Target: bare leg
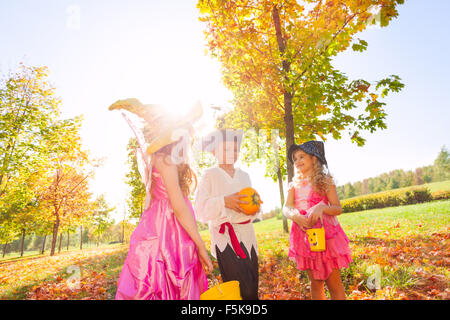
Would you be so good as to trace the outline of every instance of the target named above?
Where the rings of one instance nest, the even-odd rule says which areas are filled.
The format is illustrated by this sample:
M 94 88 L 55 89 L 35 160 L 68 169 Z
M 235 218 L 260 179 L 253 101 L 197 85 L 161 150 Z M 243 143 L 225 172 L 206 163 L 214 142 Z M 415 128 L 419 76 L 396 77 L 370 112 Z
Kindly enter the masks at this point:
M 327 286 L 332 300 L 344 300 L 346 299 L 345 290 L 341 280 L 340 271 L 337 269 L 333 269 L 333 270 L 330 275 L 326 281 Z
M 313 279 L 312 272 L 311 270 L 306 270 L 310 281 L 311 299 L 314 300 L 325 300 L 327 299 L 325 294 L 324 285 L 325 280 L 317 280 Z

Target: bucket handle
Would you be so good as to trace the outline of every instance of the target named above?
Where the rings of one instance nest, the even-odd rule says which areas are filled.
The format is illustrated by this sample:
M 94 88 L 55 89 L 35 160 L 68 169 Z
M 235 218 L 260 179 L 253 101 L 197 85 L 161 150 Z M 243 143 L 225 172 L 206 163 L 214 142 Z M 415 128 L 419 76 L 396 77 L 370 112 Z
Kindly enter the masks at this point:
M 320 214 L 321 227 L 324 227 L 323 218 L 323 211 L 321 215 Z M 308 214 L 307 216 L 309 217 L 309 213 Z M 307 211 L 309 212 L 309 210 Z
M 324 227 L 323 218 L 323 212 L 322 215 L 320 217 L 321 227 Z
M 215 284 L 217 287 L 217 288 L 222 296 L 223 295 L 224 295 L 221 289 L 220 288 L 220 284 L 217 279 L 218 278 L 214 277 Z
M 323 220 L 323 212 L 320 216 L 320 219 L 322 227 L 324 227 Z

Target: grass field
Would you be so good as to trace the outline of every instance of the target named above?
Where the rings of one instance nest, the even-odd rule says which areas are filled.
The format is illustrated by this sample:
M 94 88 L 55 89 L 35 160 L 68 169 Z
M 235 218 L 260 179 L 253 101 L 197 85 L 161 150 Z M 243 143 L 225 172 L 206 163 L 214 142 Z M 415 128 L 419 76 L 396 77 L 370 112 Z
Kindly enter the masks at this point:
M 398 207 L 372 210 L 343 214 L 337 217 L 349 237 L 353 260 L 349 268 L 340 270 L 348 299 L 450 299 L 450 252 L 449 248 L 450 210 L 450 200 Z M 127 246 L 116 245 L 104 248 L 96 248 L 75 252 L 69 252 L 51 257 L 42 257 L 34 259 L 25 259 L 0 264 L 0 299 L 113 299 L 116 289 L 116 283 L 128 250 Z M 282 220 L 273 218 L 254 224 L 259 246 L 260 284 L 260 299 L 309 299 L 309 282 L 304 272 L 299 272 L 294 263 L 287 258 L 289 241 L 288 234 L 282 231 Z M 71 290 L 69 281 L 75 274 L 69 267 L 79 272 L 79 287 Z M 378 288 L 370 286 L 369 280 L 378 274 Z M 209 246 L 209 231 L 202 231 L 202 237 Z M 215 266 L 214 274 L 218 275 L 217 262 Z
M 40 250 L 32 250 L 24 251 L 23 257 L 20 257 L 20 252 L 13 252 L 7 253 L 3 258 L 0 254 L 0 263 L 8 261 L 20 260 L 23 258 L 35 258 L 40 257 L 49 256 L 51 250 L 47 249 L 42 255 Z M 65 253 L 68 251 L 75 251 L 79 250 L 79 243 L 75 246 L 69 246 L 69 250 L 67 250 L 67 246 L 62 246 L 61 254 Z M 97 243 L 83 243 L 83 249 L 88 249 L 97 248 Z M 117 244 L 101 244 L 102 247 L 114 246 Z M 56 252 L 58 252 L 58 248 L 56 248 Z
M 448 181 L 437 182 L 421 185 L 429 188 L 431 192 L 433 192 L 441 190 L 445 191 L 446 190 L 450 190 L 450 180 L 446 180 Z

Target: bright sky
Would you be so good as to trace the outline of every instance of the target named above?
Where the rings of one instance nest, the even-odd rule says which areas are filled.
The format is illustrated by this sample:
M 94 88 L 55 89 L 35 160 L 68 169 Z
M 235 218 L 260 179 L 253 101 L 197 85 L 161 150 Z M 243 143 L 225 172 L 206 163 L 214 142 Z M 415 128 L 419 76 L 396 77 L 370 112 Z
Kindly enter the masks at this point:
M 135 97 L 146 103 L 161 103 L 169 101 L 184 108 L 198 99 L 204 106 L 205 116 L 200 126 L 206 133 L 212 122 L 210 104 L 230 106 L 231 94 L 222 86 L 219 64 L 205 54 L 205 43 L 194 0 L 143 1 L 108 1 L 19 0 L 11 1 L 1 0 L 0 5 L 0 73 L 16 69 L 19 61 L 32 65 L 45 65 L 49 67 L 51 80 L 63 102 L 62 110 L 65 117 L 83 115 L 85 119 L 82 134 L 84 143 L 94 156 L 106 158 L 105 166 L 98 171 L 92 189 L 96 194 L 104 193 L 108 201 L 119 208 L 115 216 L 118 220 L 123 214 L 123 205 L 127 190 L 124 180 L 126 169 L 126 143 L 132 135 L 119 113 L 107 111 L 109 105 L 119 99 Z M 450 146 L 448 123 L 450 116 L 449 45 L 448 41 L 450 1 L 444 0 L 419 1 L 411 0 L 399 7 L 400 16 L 387 28 L 371 28 L 359 36 L 370 44 L 365 53 L 346 52 L 336 59 L 336 66 L 352 79 L 362 78 L 372 82 L 392 74 L 398 74 L 406 86 L 402 92 L 387 98 L 387 130 L 362 134 L 368 140 L 363 148 L 350 143 L 346 133 L 340 141 L 329 140 L 325 143 L 327 160 L 332 173 L 340 184 L 357 181 L 395 169 L 411 169 L 432 163 L 443 145 Z M 280 205 L 278 185 L 264 178 L 264 167 L 255 163 L 251 168 L 243 168 L 250 173 L 253 185 L 260 193 L 264 201 L 264 212 Z

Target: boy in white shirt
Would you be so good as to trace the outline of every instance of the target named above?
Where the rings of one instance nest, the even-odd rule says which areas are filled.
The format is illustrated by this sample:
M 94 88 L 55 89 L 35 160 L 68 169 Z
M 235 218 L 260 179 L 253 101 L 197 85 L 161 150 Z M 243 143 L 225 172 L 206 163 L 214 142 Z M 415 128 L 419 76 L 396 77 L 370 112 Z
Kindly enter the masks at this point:
M 214 132 L 203 139 L 204 150 L 211 151 L 218 160 L 219 165 L 206 170 L 200 180 L 194 206 L 197 219 L 202 222 L 208 223 L 211 236 L 211 252 L 218 262 L 223 282 L 237 280 L 240 284 L 241 295 L 244 300 L 258 300 L 258 250 L 252 221 L 257 218 L 257 214 L 247 216 L 238 204 L 247 202 L 240 199 L 245 195 L 238 195 L 239 191 L 246 187 L 252 187 L 249 175 L 241 169 L 234 167 L 234 163 L 237 161 L 242 137 L 242 131 L 236 131 L 228 129 L 222 129 Z

